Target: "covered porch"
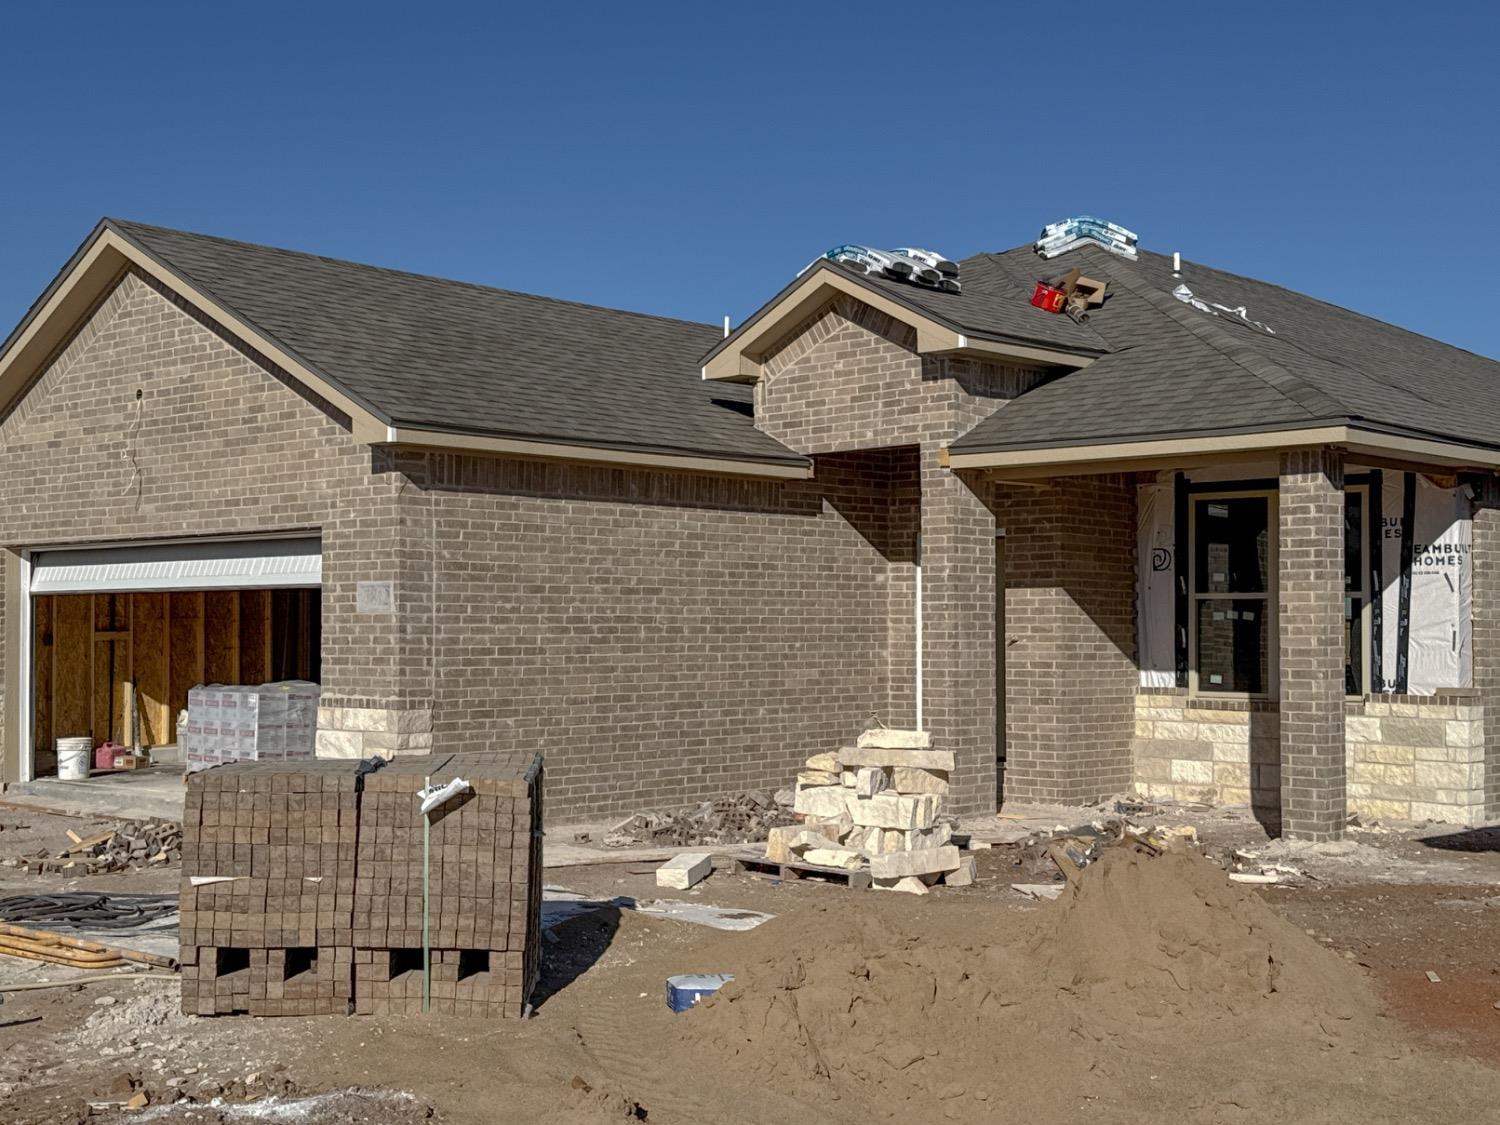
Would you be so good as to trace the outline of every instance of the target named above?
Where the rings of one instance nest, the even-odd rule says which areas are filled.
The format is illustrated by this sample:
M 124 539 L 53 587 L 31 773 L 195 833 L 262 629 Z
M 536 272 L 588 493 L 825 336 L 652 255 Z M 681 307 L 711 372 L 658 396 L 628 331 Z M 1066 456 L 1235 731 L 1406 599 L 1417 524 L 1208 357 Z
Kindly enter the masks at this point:
M 1355 441 L 1290 447 L 1109 458 L 1099 447 L 950 455 L 950 466 L 989 481 L 998 531 L 1004 532 L 1005 796 L 1014 800 L 1078 801 L 1101 796 L 1122 776 L 1141 797 L 1249 806 L 1269 831 L 1311 840 L 1337 839 L 1351 818 L 1480 825 L 1500 818 L 1500 765 L 1496 753 L 1500 675 L 1500 511 L 1492 468 L 1449 453 L 1402 458 Z M 1127 580 L 1135 596 L 1119 605 Z

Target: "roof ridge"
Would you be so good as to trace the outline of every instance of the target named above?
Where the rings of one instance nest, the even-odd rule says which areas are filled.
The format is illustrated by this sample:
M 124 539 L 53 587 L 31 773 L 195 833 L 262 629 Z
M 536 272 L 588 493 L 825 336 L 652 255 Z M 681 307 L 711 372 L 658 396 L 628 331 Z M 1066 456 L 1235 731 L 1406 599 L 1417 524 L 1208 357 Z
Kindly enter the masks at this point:
M 403 270 L 282 247 L 106 216 L 101 223 L 127 234 L 132 229 L 204 240 L 221 244 L 288 255 L 395 277 L 409 278 L 440 283 L 478 291 L 545 302 L 593 311 L 613 313 L 641 319 L 718 331 L 718 326 L 708 323 L 573 300 L 413 271 Z
M 1164 291 L 1137 272 L 1123 258 L 1116 268 L 1115 277 L 1131 279 L 1122 283 L 1125 288 L 1282 396 L 1309 413 L 1309 417 L 1350 416 L 1349 408 L 1293 373 L 1260 350 L 1237 339 L 1210 318 L 1190 312 L 1176 297 Z

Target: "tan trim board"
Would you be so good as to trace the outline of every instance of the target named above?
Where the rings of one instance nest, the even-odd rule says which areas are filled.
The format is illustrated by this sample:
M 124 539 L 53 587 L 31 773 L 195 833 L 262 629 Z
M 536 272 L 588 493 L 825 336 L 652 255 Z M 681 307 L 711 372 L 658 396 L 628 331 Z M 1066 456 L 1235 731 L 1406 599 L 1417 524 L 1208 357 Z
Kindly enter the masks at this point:
M 990 469 L 1040 474 L 1045 469 L 1054 475 L 1142 468 L 1158 463 L 1162 466 L 1182 465 L 1189 459 L 1213 460 L 1236 454 L 1320 445 L 1342 445 L 1353 455 L 1399 455 L 1441 465 L 1500 468 L 1500 450 L 1385 434 L 1343 425 L 1302 429 L 1076 446 L 968 453 L 949 449 L 949 465 L 955 469 Z
M 964 354 L 976 357 L 1080 368 L 1092 363 L 1094 358 L 1038 346 L 973 338 L 942 322 L 926 316 L 864 284 L 857 277 L 829 264 L 819 265 L 784 296 L 756 314 L 730 337 L 731 342 L 707 361 L 701 370 L 704 380 L 755 382 L 766 353 L 798 324 L 808 318 L 837 294 L 847 295 L 917 330 L 917 354 Z
M 386 444 L 461 450 L 634 467 L 646 467 L 776 479 L 811 479 L 815 473 L 811 465 L 792 465 L 724 458 L 631 451 L 538 441 L 458 434 L 409 428 L 386 427 L 382 441 Z

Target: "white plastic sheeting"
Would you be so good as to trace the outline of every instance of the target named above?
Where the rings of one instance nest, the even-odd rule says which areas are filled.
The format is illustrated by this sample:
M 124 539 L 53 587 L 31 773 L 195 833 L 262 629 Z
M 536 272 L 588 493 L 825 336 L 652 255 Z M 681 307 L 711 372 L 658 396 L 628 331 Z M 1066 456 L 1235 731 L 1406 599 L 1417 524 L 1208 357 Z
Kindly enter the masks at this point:
M 1138 608 L 1138 647 L 1141 687 L 1151 689 L 1173 688 L 1176 684 L 1175 631 L 1174 485 L 1170 481 L 1142 484 L 1138 491 L 1138 549 L 1137 572 Z
M 1472 596 L 1472 545 L 1471 496 L 1467 488 L 1447 489 L 1434 484 L 1418 473 L 1385 472 L 1381 500 L 1382 585 L 1381 600 L 1381 681 L 1377 690 L 1427 696 L 1441 688 L 1470 686 L 1472 677 L 1471 620 Z M 1405 530 L 1409 492 L 1411 524 L 1409 550 Z M 1404 574 L 1410 578 L 1403 592 Z

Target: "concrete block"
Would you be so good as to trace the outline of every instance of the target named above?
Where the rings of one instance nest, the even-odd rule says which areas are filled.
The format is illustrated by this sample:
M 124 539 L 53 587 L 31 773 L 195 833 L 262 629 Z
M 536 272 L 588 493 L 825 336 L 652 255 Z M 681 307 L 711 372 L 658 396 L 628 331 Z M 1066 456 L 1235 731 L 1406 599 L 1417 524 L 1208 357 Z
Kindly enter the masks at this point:
M 943 880 L 944 884 L 948 886 L 960 887 L 973 885 L 977 878 L 977 865 L 975 856 L 961 856 L 959 867 L 946 873 Z
M 935 818 L 938 799 L 931 795 L 917 795 L 905 796 L 886 792 L 866 800 L 854 798 L 848 803 L 847 810 L 855 825 L 895 829 L 906 831 L 931 827 Z
M 687 890 L 708 876 L 712 869 L 711 855 L 707 853 L 684 853 L 674 857 L 656 870 L 656 882 L 659 887 L 682 890 Z
M 804 862 L 815 865 L 850 870 L 857 870 L 865 865 L 865 857 L 860 851 L 841 847 L 811 847 L 801 853 Z
M 891 879 L 952 871 L 959 867 L 960 859 L 958 848 L 950 844 L 942 847 L 886 854 L 870 858 L 871 875 L 876 878 Z
M 841 786 L 822 786 L 804 787 L 799 784 L 794 799 L 793 811 L 807 815 L 835 819 L 848 813 L 847 804 L 854 798 Z
M 955 765 L 953 752 L 949 751 L 940 751 L 894 748 L 869 748 L 847 747 L 839 750 L 839 759 L 844 766 L 857 768 L 867 766 L 892 767 L 903 766 L 942 771 L 952 771 Z
M 806 770 L 836 773 L 841 769 L 837 754 L 834 750 L 813 755 L 806 760 L 805 766 Z
M 873 886 L 877 889 L 924 895 L 930 892 L 927 886 L 919 877 L 904 877 L 897 879 L 874 879 Z
M 842 782 L 840 772 L 809 770 L 800 771 L 797 776 L 797 783 L 801 786 L 812 787 L 838 785 Z
M 896 766 L 887 770 L 889 787 L 902 794 L 921 794 L 928 793 L 942 796 L 948 793 L 950 787 L 949 774 L 945 771 L 937 771 L 905 766 Z
M 857 798 L 866 799 L 872 798 L 886 789 L 887 783 L 887 776 L 883 769 L 876 767 L 863 767 L 856 771 L 854 789 Z
M 878 728 L 862 732 L 858 737 L 856 744 L 858 748 L 901 749 L 911 749 L 924 750 L 930 748 L 930 735 L 928 731 L 912 730 L 901 730 L 886 728 Z

